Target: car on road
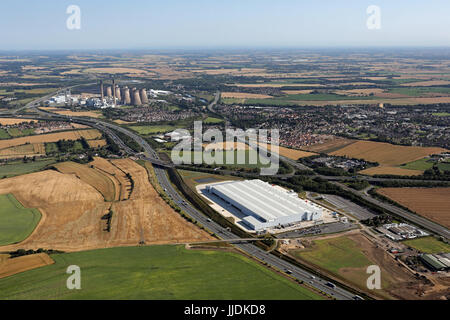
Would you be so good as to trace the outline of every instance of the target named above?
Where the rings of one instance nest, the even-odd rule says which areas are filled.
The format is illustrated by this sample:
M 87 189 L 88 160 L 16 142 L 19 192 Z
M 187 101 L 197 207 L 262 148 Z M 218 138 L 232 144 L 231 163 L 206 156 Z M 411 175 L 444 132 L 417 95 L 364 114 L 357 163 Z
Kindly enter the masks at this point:
M 331 288 L 333 289 L 336 288 L 336 285 L 330 282 L 327 282 L 326 285 Z

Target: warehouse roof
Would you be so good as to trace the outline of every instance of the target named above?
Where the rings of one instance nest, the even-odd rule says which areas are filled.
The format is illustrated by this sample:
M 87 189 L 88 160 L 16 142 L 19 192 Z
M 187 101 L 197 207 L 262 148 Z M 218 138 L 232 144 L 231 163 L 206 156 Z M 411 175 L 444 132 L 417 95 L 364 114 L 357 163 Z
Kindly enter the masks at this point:
M 318 206 L 308 203 L 304 200 L 300 199 L 296 193 L 290 193 L 260 180 L 248 180 L 244 181 L 235 181 L 216 184 L 210 187 L 216 190 L 228 197 L 236 201 L 241 205 L 252 211 L 262 218 L 267 221 L 272 221 L 281 217 L 303 214 L 306 212 L 319 213 L 322 211 Z

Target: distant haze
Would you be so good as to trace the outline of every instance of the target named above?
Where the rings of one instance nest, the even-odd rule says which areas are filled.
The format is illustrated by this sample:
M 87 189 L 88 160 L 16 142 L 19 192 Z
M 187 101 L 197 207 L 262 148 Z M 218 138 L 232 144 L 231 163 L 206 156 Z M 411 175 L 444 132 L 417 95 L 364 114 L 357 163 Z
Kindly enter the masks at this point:
M 247 47 L 313 47 L 450 46 L 450 0 L 344 0 L 340 1 L 332 0 L 309 1 L 303 0 L 175 0 L 158 1 L 130 0 L 125 1 L 83 0 L 0 1 L 0 50 L 47 49 L 122 49 Z M 67 15 L 66 10 L 69 5 L 78 5 L 81 10 L 81 30 L 69 30 L 66 26 Z M 365 10 L 371 5 L 377 5 L 381 10 L 381 30 L 368 30 L 366 23 L 369 16 Z

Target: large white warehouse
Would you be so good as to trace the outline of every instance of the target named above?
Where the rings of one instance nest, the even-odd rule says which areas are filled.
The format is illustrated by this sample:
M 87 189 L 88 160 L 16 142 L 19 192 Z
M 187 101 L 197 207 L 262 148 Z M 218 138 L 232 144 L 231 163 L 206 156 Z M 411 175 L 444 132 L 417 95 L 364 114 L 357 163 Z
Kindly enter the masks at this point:
M 206 186 L 207 191 L 217 196 L 242 212 L 246 216 L 242 220 L 248 227 L 256 231 L 262 231 L 272 227 L 283 226 L 288 226 L 303 221 L 308 221 L 321 219 L 322 215 L 322 209 L 317 205 L 309 203 L 299 198 L 296 193 L 287 191 L 260 180 L 248 180 L 244 181 L 237 181 L 225 182 Z

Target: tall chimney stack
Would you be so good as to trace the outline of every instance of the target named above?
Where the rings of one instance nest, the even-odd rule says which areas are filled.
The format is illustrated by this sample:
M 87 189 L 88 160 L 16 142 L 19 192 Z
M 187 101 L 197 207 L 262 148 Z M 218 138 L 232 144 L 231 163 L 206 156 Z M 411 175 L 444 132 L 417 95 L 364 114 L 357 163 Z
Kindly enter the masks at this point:
M 103 104 L 104 96 L 104 89 L 103 80 L 101 80 L 100 83 L 100 89 L 101 97 L 101 101 Z
M 116 104 L 116 92 L 115 79 L 113 79 L 112 82 L 113 99 L 113 106 L 117 105 Z

